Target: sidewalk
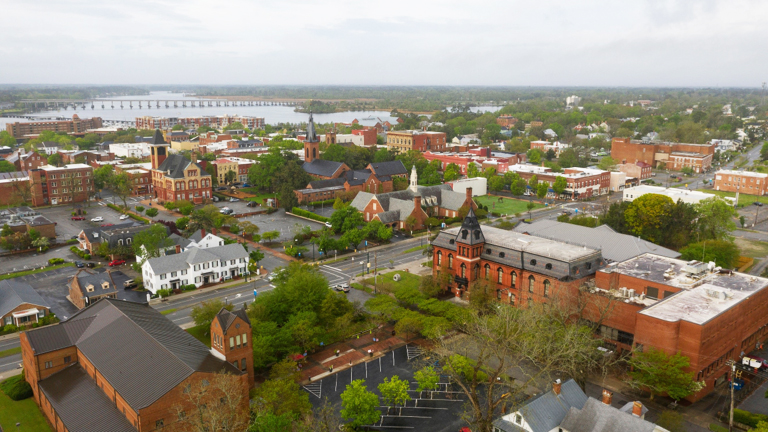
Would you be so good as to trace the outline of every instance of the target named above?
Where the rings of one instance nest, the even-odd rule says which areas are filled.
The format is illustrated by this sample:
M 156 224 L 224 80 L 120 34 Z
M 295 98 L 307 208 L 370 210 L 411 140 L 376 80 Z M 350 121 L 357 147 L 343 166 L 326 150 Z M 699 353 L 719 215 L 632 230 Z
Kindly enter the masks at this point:
M 203 294 L 231 287 L 237 285 L 251 283 L 262 279 L 267 276 L 267 271 L 265 269 L 260 276 L 249 277 L 247 283 L 244 278 L 232 280 L 215 285 L 207 287 L 184 292 L 168 297 L 168 300 L 163 301 L 159 298 L 151 299 L 149 303 L 150 305 L 163 304 L 171 305 L 173 303 L 195 295 Z

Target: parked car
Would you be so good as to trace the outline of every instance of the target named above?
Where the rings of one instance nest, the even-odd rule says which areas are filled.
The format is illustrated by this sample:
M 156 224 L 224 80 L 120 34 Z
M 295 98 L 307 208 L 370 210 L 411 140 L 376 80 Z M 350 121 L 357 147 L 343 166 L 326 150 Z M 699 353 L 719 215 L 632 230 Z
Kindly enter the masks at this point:
M 125 220 L 129 218 L 130 216 L 128 214 L 124 214 L 119 217 L 119 220 Z
M 211 199 L 215 202 L 219 202 L 219 198 L 215 196 Z
M 100 216 L 94 218 L 93 219 L 92 217 L 91 222 L 103 222 L 104 220 L 104 218 Z
M 337 291 L 342 291 L 346 293 L 348 293 L 350 290 L 349 284 L 345 283 L 343 283 L 335 286 L 334 289 Z
M 83 268 L 84 266 L 84 264 L 83 263 L 79 261 L 75 261 L 74 263 L 77 268 Z
M 234 213 L 234 210 L 231 209 L 227 207 L 224 207 L 220 209 L 220 213 L 229 215 L 230 214 Z
M 325 222 L 324 225 L 328 228 L 332 228 L 332 224 L 329 222 Z
M 247 183 L 243 183 L 242 186 L 244 188 L 251 187 L 251 185 Z
M 219 187 L 217 187 L 216 190 L 219 191 L 223 191 L 227 190 L 227 187 L 223 186 Z
M 112 267 L 122 265 L 126 263 L 126 261 L 121 259 L 117 259 L 110 262 L 109 262 L 108 266 Z
M 132 279 L 125 281 L 123 285 L 124 285 L 124 289 L 129 289 L 137 286 L 138 284 Z
M 250 201 L 245 205 L 248 207 L 258 207 L 259 205 L 259 203 L 254 201 Z
M 85 217 L 81 216 L 73 216 L 72 215 L 71 220 L 76 221 L 80 221 L 85 220 Z
M 763 206 L 763 204 L 764 203 L 757 201 L 752 204 L 759 207 L 761 207 Z
M 228 200 L 231 202 L 236 202 L 241 201 L 237 198 L 232 197 Z

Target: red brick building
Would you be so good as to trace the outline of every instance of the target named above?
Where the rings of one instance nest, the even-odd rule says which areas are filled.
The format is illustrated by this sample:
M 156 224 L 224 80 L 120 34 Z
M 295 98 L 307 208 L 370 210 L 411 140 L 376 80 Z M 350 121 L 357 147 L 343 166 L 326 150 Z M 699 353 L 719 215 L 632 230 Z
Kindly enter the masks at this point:
M 652 167 L 651 165 L 641 161 L 634 163 L 629 163 L 618 164 L 617 167 L 621 172 L 625 173 L 627 177 L 637 178 L 635 179 L 642 180 L 649 179 L 652 175 Z
M 178 154 L 168 156 L 168 145 L 164 140 L 161 132 L 157 129 L 150 145 L 152 170 L 151 171 L 153 192 L 156 199 L 161 202 L 183 200 L 187 200 L 196 204 L 200 204 L 212 198 L 212 177 L 197 162 L 193 162 Z M 194 152 L 191 158 L 196 159 Z
M 34 151 L 26 152 L 23 148 L 19 148 L 19 150 L 6 156 L 5 160 L 14 165 L 17 171 L 30 170 L 36 169 L 47 164 L 48 155 L 42 155 Z
M 484 279 L 495 287 L 496 297 L 499 301 L 515 306 L 524 306 L 533 301 L 540 302 L 550 301 L 558 293 L 566 292 L 575 295 L 579 286 L 594 275 L 597 270 L 606 264 L 600 251 L 491 227 L 480 225 L 473 211 L 469 211 L 461 226 L 442 231 L 433 242 L 433 276 L 438 278 L 441 272 L 447 272 L 452 276 L 448 288 L 457 296 L 469 299 L 474 285 Z
M 7 123 L 6 128 L 7 132 L 15 138 L 22 138 L 28 135 L 34 135 L 42 133 L 44 131 L 52 131 L 58 133 L 80 134 L 84 135 L 87 129 L 102 128 L 102 119 L 98 117 L 94 117 L 90 119 L 80 119 L 76 113 L 70 121 L 37 121 L 25 122 Z
M 132 196 L 138 196 L 151 195 L 153 192 L 153 188 L 151 164 L 139 163 L 141 164 L 124 164 L 115 166 L 115 172 L 119 174 L 124 173 L 128 174 L 131 178 L 133 185 Z
M 515 165 L 509 167 L 509 171 L 517 172 L 523 179 L 528 180 L 536 174 L 538 182 L 545 182 L 552 186 L 558 177 L 564 177 L 567 183 L 565 191 L 560 198 L 575 199 L 583 199 L 588 197 L 608 194 L 610 189 L 610 172 L 597 169 L 583 168 L 575 167 L 567 168 L 561 173 L 557 173 L 546 167 L 533 165 Z M 554 192 L 550 192 L 548 196 L 554 196 Z
M 663 167 L 670 170 L 679 171 L 686 167 L 692 169 L 697 173 L 710 171 L 716 144 L 663 143 L 648 143 L 630 140 L 629 138 L 613 138 L 611 146 L 611 157 L 621 164 L 643 162 L 654 167 Z
M 720 170 L 715 173 L 714 180 L 714 189 L 720 191 L 737 192 L 745 194 L 762 196 L 768 193 L 768 174 L 746 171 L 724 170 Z
M 377 129 L 370 127 L 364 127 L 366 128 L 353 130 L 350 132 L 354 135 L 360 135 L 364 137 L 363 145 L 368 146 L 377 145 Z
M 472 188 L 467 188 L 465 194 L 454 192 L 450 185 L 428 186 L 418 186 L 416 169 L 414 165 L 410 179 L 410 186 L 404 190 L 385 193 L 379 193 L 359 192 L 351 203 L 352 206 L 362 213 L 366 221 L 378 220 L 390 227 L 403 230 L 410 229 L 415 230 L 425 228 L 425 220 L 430 217 L 457 217 L 461 208 L 464 207 L 476 209 L 477 205 L 472 198 Z M 408 222 L 412 215 L 414 226 L 409 226 Z
M 235 122 L 240 122 L 243 126 L 252 130 L 258 128 L 263 129 L 265 124 L 264 118 L 244 116 L 224 116 L 210 116 L 178 118 L 174 117 L 159 117 L 145 116 L 136 118 L 136 129 L 160 129 L 162 130 L 169 129 L 178 124 L 182 125 L 188 129 L 196 129 L 203 126 L 207 126 L 217 129 L 221 129 Z
M 397 153 L 404 153 L 410 150 L 415 150 L 420 152 L 433 151 L 446 151 L 446 135 L 442 132 L 438 132 L 415 130 L 405 130 L 403 131 L 391 131 L 387 133 L 387 145 L 388 149 Z
M 201 404 L 226 405 L 235 394 L 240 402 L 226 408 L 240 410 L 248 418 L 248 392 L 253 383 L 252 372 L 251 326 L 244 310 L 220 312 L 211 328 L 217 343 L 208 348 L 148 305 L 103 298 L 56 326 L 43 327 L 21 333 L 20 338 L 25 377 L 33 389 L 33 398 L 56 432 L 94 431 L 133 432 L 160 430 L 182 431 L 190 429 L 185 419 L 197 418 Z M 235 393 L 225 394 L 215 383 L 220 379 L 231 380 Z M 195 395 L 210 384 L 199 404 L 193 402 L 191 392 Z M 237 337 L 237 344 L 229 341 Z
M 650 254 L 645 254 L 600 270 L 596 275 L 592 295 L 616 299 L 610 314 L 602 319 L 600 334 L 619 348 L 627 350 L 653 347 L 669 354 L 681 353 L 690 359 L 689 370 L 697 381 L 704 381 L 707 387 L 686 399 L 693 401 L 699 400 L 727 379 L 727 360 L 738 360 L 768 338 L 768 316 L 764 312 L 768 307 L 768 279 L 721 269 L 711 263 L 691 262 Z
M 29 171 L 32 205 L 36 206 L 66 204 L 85 201 L 94 193 L 93 170 L 91 166 L 83 164 L 72 164 L 61 167 L 56 167 L 49 165 L 42 166 L 38 169 Z
M 524 154 L 510 154 L 504 157 L 495 157 L 480 155 L 481 151 L 486 149 L 479 149 L 461 153 L 445 152 L 427 152 L 423 153 L 424 157 L 429 161 L 438 160 L 441 162 L 441 171 L 445 170 L 450 163 L 456 164 L 460 170 L 460 174 L 466 175 L 469 164 L 473 162 L 482 166 L 483 169 L 489 167 L 496 169 L 497 174 L 504 174 L 513 165 L 524 163 L 526 159 Z
M 115 159 L 115 155 L 113 153 L 96 151 L 67 151 L 65 150 L 57 152 L 62 156 L 62 164 L 66 164 L 81 163 L 89 165 L 93 165 L 94 162 L 101 161 L 111 161 Z
M 293 191 L 300 203 L 321 201 L 332 199 L 347 192 L 356 191 L 362 191 L 374 193 L 386 193 L 394 191 L 393 177 L 406 178 L 407 171 L 401 161 L 386 162 L 369 164 L 364 170 L 346 171 L 339 177 L 329 179 L 312 181 L 303 189 Z
M 499 115 L 501 116 L 497 117 L 496 122 L 499 126 L 504 127 L 511 128 L 509 127 L 514 127 L 515 125 L 518 121 L 518 119 L 513 116 L 509 115 Z

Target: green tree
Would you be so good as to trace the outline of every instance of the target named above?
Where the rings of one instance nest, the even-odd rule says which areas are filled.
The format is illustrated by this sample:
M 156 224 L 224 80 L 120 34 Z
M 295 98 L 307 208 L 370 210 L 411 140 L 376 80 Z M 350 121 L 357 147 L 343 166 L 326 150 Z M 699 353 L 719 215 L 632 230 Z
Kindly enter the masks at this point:
M 108 186 L 114 173 L 114 169 L 113 165 L 105 165 L 101 167 L 94 170 L 94 184 L 95 188 L 99 191 L 103 189 Z
M 202 302 L 192 308 L 190 315 L 197 326 L 200 326 L 206 329 L 206 335 L 215 317 L 222 308 L 226 309 L 230 311 L 234 309 L 234 304 L 225 304 L 220 298 L 217 298 Z
M 756 427 L 751 429 L 751 432 L 768 432 L 768 422 L 764 421 L 759 421 Z M 673 431 L 669 430 L 671 431 L 669 432 L 675 432 Z
M 494 176 L 489 180 L 488 184 L 488 188 L 492 191 L 499 191 L 503 190 L 505 185 L 505 181 L 503 177 L 499 176 Z
M 257 413 L 268 413 L 278 416 L 289 415 L 295 418 L 309 414 L 312 408 L 309 399 L 309 394 L 303 390 L 299 384 L 300 378 L 296 363 L 289 359 L 285 359 L 272 367 L 269 377 L 266 381 L 256 388 L 253 408 Z
M 388 406 L 393 406 L 404 405 L 411 398 L 408 393 L 410 386 L 409 381 L 400 379 L 398 375 L 394 375 L 390 378 L 384 378 L 384 382 L 380 383 L 378 387 L 384 401 Z M 402 414 L 402 408 L 399 413 Z
M 556 154 L 554 150 L 552 149 L 548 149 L 545 155 L 546 160 L 549 161 L 550 161 L 556 157 Z
M 249 254 L 251 260 L 256 263 L 257 267 L 259 263 L 259 262 L 264 259 L 265 255 L 264 254 L 260 249 L 255 249 L 257 250 L 250 251 Z
M 172 127 L 173 132 L 174 131 L 183 131 L 184 129 L 184 125 L 180 124 L 177 124 Z
M 139 258 L 144 253 L 141 265 L 147 259 L 159 257 L 164 249 L 171 247 L 175 243 L 168 237 L 166 226 L 161 224 L 153 224 L 145 229 L 135 234 L 132 244 L 134 254 Z
M 684 417 L 679 412 L 670 410 L 664 410 L 661 414 L 656 421 L 656 425 L 665 429 L 670 432 L 686 432 L 685 421 Z M 768 428 L 766 430 L 762 432 L 768 432 Z
M 355 249 L 361 243 L 365 236 L 365 233 L 361 230 L 356 228 L 352 228 L 344 231 L 338 243 L 352 249 Z
M 694 207 L 698 215 L 698 227 L 701 233 L 707 237 L 704 238 L 721 240 L 727 237 L 736 227 L 734 220 L 739 216 L 735 209 L 728 203 L 718 197 L 713 197 L 698 202 Z
M 648 348 L 641 352 L 635 351 L 629 362 L 633 369 L 629 373 L 631 380 L 629 384 L 636 387 L 645 388 L 650 391 L 652 401 L 654 396 L 665 393 L 675 400 L 679 400 L 697 392 L 704 387 L 703 382 L 695 382 L 692 373 L 684 371 L 689 367 L 689 358 L 678 353 L 668 356 L 664 351 Z
M 566 190 L 567 186 L 567 180 L 566 178 L 561 176 L 556 176 L 555 181 L 552 186 L 553 191 L 559 196 L 560 195 Z
M 133 179 L 131 175 L 127 173 L 122 173 L 111 176 L 109 186 L 113 193 L 119 197 L 123 203 L 123 207 L 127 210 L 127 198 L 132 195 L 133 187 Z
M 4 130 L 0 132 L 0 146 L 5 146 L 13 148 L 17 144 L 16 140 L 11 134 Z
M 537 149 L 531 149 L 527 151 L 526 156 L 527 154 L 527 159 L 530 163 L 537 164 L 541 163 L 542 155 L 543 155 L 541 151 Z
M 480 171 L 477 164 L 473 162 L 469 162 L 467 166 L 467 178 L 475 178 L 480 176 Z
M 538 198 L 542 199 L 546 196 L 548 192 L 549 186 L 547 183 L 543 182 L 539 183 L 536 190 L 536 194 Z
M 375 152 L 373 161 L 374 163 L 378 163 L 390 161 L 394 160 L 394 155 L 389 150 L 385 149 L 381 148 L 383 149 L 380 149 Z
M 146 215 L 150 217 L 150 218 L 154 217 L 158 215 L 158 211 L 157 209 L 153 207 L 146 210 Z
M 207 205 L 202 208 L 194 211 L 189 217 L 189 221 L 186 232 L 190 234 L 204 229 L 207 232 L 212 232 L 214 228 L 220 228 L 228 217 L 220 213 L 219 209 L 213 205 Z
M 334 231 L 336 233 L 348 231 L 364 224 L 365 222 L 363 215 L 355 208 L 350 205 L 345 205 L 345 206 L 335 211 L 332 215 L 330 221 Z
M 736 264 L 741 253 L 739 248 L 734 242 L 727 240 L 708 240 L 690 244 L 680 250 L 682 258 L 688 260 L 698 260 L 704 262 L 708 262 L 712 261 L 724 268 L 733 268 Z
M 437 390 L 440 379 L 439 375 L 432 366 L 426 366 L 419 370 L 414 373 L 414 378 L 418 384 L 417 391 L 421 392 L 424 391 L 433 391 Z
M 187 217 L 181 217 L 175 221 L 176 228 L 182 231 L 184 231 L 187 227 L 189 222 L 189 218 Z
M 262 238 L 265 242 L 269 243 L 276 239 L 280 237 L 280 232 L 278 231 L 267 231 L 262 234 Z
M 225 178 L 225 183 L 230 185 L 234 183 L 237 179 L 238 175 L 237 174 L 234 170 L 229 170 L 225 175 L 224 180 Z
M 510 186 L 510 190 L 513 195 L 522 195 L 524 194 L 526 189 L 527 183 L 523 178 L 518 177 L 516 181 L 512 184 Z
M 451 163 L 445 168 L 443 177 L 445 182 L 457 180 L 460 176 L 460 169 L 457 164 Z
M 568 168 L 578 166 L 579 162 L 579 158 L 574 149 L 568 148 L 560 153 L 560 156 L 558 160 L 559 164 L 564 168 Z
M 48 247 L 50 243 L 48 238 L 46 237 L 42 237 L 42 236 L 35 239 L 32 241 L 32 245 L 38 248 L 38 251 L 41 252 Z
M 59 167 L 62 163 L 62 158 L 61 154 L 57 153 L 53 153 L 55 154 L 51 154 L 48 158 L 48 164 L 54 166 Z
M 662 228 L 664 220 L 668 217 L 674 204 L 671 198 L 663 195 L 655 194 L 645 194 L 634 200 L 629 206 L 625 212 L 625 216 L 626 222 L 632 233 L 639 236 L 643 239 L 653 242 L 657 242 L 663 235 Z
M 5 172 L 12 172 L 16 171 L 16 167 L 11 163 L 5 160 L 0 160 L 0 173 Z
M 535 190 L 538 184 L 538 179 L 536 175 L 535 174 L 531 176 L 528 181 L 528 186 L 529 186 Z
M 354 380 L 349 384 L 341 395 L 342 403 L 342 407 L 341 414 L 344 419 L 351 419 L 349 425 L 354 428 L 365 425 L 370 425 L 375 423 L 381 418 L 381 413 L 378 409 L 380 403 L 378 396 L 366 389 L 365 380 Z
M 617 163 L 616 160 L 609 156 L 607 156 L 602 158 L 598 164 L 598 168 L 602 169 L 603 170 L 609 171 L 613 169 Z

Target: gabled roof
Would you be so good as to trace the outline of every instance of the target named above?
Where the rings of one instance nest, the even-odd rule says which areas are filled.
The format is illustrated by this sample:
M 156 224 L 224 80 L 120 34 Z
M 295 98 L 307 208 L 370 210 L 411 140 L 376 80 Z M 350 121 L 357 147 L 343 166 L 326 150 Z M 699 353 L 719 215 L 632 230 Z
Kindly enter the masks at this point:
M 371 163 L 368 168 L 374 172 L 378 176 L 406 175 L 408 174 L 407 170 L 401 160 L 397 160 L 395 161 L 384 162 L 376 163 Z
M 319 159 L 315 159 L 308 163 L 305 162 L 302 167 L 308 174 L 321 176 L 326 177 L 332 177 L 341 167 L 346 165 L 344 163 Z
M 622 234 L 616 232 L 606 225 L 595 228 L 586 227 L 552 220 L 539 220 L 529 224 L 524 223 L 517 226 L 514 231 L 520 233 L 525 233 L 566 243 L 601 250 L 604 258 L 617 262 L 621 262 L 643 254 L 648 253 L 674 258 L 680 257 L 680 253 L 630 235 Z
M 112 294 L 118 292 L 109 272 L 97 273 L 91 273 L 84 269 L 80 269 L 73 278 L 77 278 L 79 289 L 83 296 L 84 297 L 100 296 L 107 294 Z M 88 285 L 92 285 L 94 289 L 92 292 L 88 292 L 86 288 Z M 108 288 L 104 290 L 102 286 L 105 281 L 108 285 Z
M 152 138 L 148 142 L 148 143 L 156 145 L 168 145 L 163 136 L 162 132 L 158 129 L 156 129 Z
M 462 223 L 461 227 L 456 237 L 456 241 L 465 244 L 472 245 L 485 243 L 485 238 L 484 236 L 478 220 L 472 208 L 470 208 Z
M 560 427 L 569 432 L 609 432 L 613 431 L 632 432 L 661 432 L 667 430 L 641 418 L 625 412 L 601 402 L 593 398 L 589 398 L 582 408 L 572 406 L 560 424 Z
M 551 390 L 532 399 L 517 411 L 524 419 L 533 432 L 549 432 L 558 426 L 571 408 L 575 407 L 581 409 L 589 399 L 575 381 L 571 379 L 561 384 L 561 394 L 557 395 Z M 514 426 L 513 420 L 515 412 L 494 421 L 494 426 L 505 431 L 518 431 L 507 426 Z
M 217 260 L 230 260 L 234 259 L 247 258 L 248 254 L 240 244 L 231 244 L 204 249 L 196 248 L 192 248 L 182 253 L 153 258 L 146 261 L 144 265 L 149 265 L 153 272 L 157 275 L 189 268 L 192 265 Z
M 195 372 L 217 372 L 224 371 L 238 375 L 242 373 L 229 363 L 214 356 L 207 347 L 148 305 L 105 298 L 82 310 L 66 321 L 56 326 L 43 327 L 26 332 L 35 355 L 74 345 L 105 378 L 135 411 L 147 407 L 174 388 L 185 379 Z M 92 408 L 83 404 L 81 415 L 85 415 Z
M 105 431 L 124 432 L 135 432 L 136 428 L 131 425 L 124 414 L 119 411 L 114 403 L 94 381 L 79 364 L 75 363 L 39 382 L 40 388 L 68 431 L 89 432 L 101 432 Z
M 328 187 L 343 186 L 346 181 L 346 176 L 336 178 L 319 180 L 312 181 L 308 184 L 309 188 L 314 189 L 320 189 Z
M 193 163 L 180 154 L 172 154 L 165 159 L 158 168 L 158 170 L 164 172 L 169 178 L 185 178 L 185 170 L 191 165 L 196 166 L 200 171 L 200 177 L 211 177 L 198 163 Z
M 12 311 L 20 305 L 26 303 L 47 308 L 51 308 L 48 304 L 29 284 L 8 279 L 0 281 L 0 317 L 4 316 Z
M 229 327 L 234 323 L 235 319 L 239 317 L 249 325 L 251 324 L 249 319 L 244 308 L 236 309 L 232 311 L 223 308 L 217 313 L 216 318 L 219 323 L 225 334 Z

